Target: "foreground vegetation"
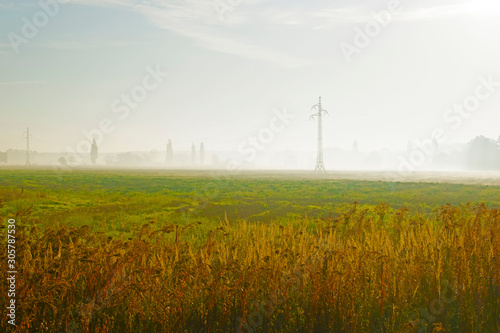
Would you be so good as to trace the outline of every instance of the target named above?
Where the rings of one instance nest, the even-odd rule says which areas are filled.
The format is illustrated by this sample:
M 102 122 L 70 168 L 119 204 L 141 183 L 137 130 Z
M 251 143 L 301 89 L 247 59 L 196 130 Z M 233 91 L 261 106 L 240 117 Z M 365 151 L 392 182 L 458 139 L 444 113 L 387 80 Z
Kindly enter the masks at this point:
M 195 184 L 205 184 L 203 179 L 174 177 L 163 179 L 163 184 L 132 175 L 76 173 L 60 184 L 48 174 L 34 175 L 29 184 L 15 184 L 27 180 L 12 173 L 0 190 L 2 221 L 13 217 L 17 222 L 18 308 L 17 332 L 402 332 L 496 332 L 500 330 L 500 211 L 497 206 L 498 189 L 457 185 L 332 182 L 349 199 L 359 197 L 365 200 L 336 203 L 337 193 L 314 181 L 252 180 L 238 179 L 224 187 L 231 190 L 212 197 L 210 203 L 198 199 Z M 292 202 L 282 217 L 249 220 L 205 211 L 221 202 L 241 210 L 250 192 L 257 188 L 268 190 L 253 195 L 254 202 L 278 200 Z M 429 189 L 435 186 L 455 189 L 454 193 L 440 192 L 441 200 L 491 193 L 488 203 L 440 204 Z M 388 198 L 407 197 L 413 208 L 399 207 L 395 202 L 372 204 L 375 194 Z M 335 193 L 332 206 L 318 204 L 316 210 L 306 211 L 309 192 L 311 201 L 328 199 L 328 193 Z M 117 189 L 134 182 L 145 187 L 120 194 Z M 388 186 L 399 189 L 399 196 L 383 192 Z M 7 299 L 4 291 L 0 297 L 0 305 L 5 309 Z M 0 323 L 0 330 L 10 329 L 5 320 Z M 88 185 L 78 180 L 87 177 L 94 181 Z M 6 262 L 6 251 L 1 251 L 1 261 Z M 7 290 L 7 281 L 2 279 L 2 290 Z M 414 191 L 428 196 L 412 197 Z M 174 193 L 161 193 L 171 186 Z M 427 207 L 425 213 L 414 207 Z M 359 192 L 370 187 L 372 192 Z

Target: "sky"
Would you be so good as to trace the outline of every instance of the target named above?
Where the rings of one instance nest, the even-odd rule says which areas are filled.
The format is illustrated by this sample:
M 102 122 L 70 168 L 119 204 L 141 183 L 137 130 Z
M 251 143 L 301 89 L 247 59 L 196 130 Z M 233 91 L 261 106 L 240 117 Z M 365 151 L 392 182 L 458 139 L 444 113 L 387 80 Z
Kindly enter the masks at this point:
M 204 142 L 205 149 L 235 151 L 253 145 L 267 151 L 293 150 L 316 151 L 317 120 L 310 117 L 321 95 L 323 108 L 329 112 L 323 118 L 324 146 L 350 149 L 355 140 L 362 151 L 388 149 L 405 150 L 409 141 L 427 140 L 437 128 L 446 136 L 446 143 L 466 143 L 479 134 L 495 139 L 500 136 L 500 2 L 493 0 L 296 1 L 234 0 L 90 0 L 42 1 L 0 0 L 0 151 L 25 148 L 23 133 L 30 127 L 31 149 L 39 152 L 86 151 L 89 139 L 96 138 L 101 152 L 164 150 L 170 138 L 176 150 L 190 150 L 192 143 Z

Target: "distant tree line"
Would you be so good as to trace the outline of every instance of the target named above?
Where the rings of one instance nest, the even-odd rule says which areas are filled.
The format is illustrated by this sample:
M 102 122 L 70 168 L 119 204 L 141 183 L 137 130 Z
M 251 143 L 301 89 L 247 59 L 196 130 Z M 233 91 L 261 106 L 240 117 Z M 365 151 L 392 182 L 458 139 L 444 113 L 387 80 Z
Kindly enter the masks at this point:
M 173 147 L 171 139 L 169 139 L 167 144 L 166 153 L 166 163 L 169 164 L 173 163 L 174 158 L 174 154 Z M 204 142 L 200 143 L 199 152 L 199 164 L 203 165 L 205 161 L 205 153 Z M 196 147 L 195 143 L 192 143 L 191 150 L 191 164 L 195 165 L 196 163 L 197 165 L 196 151 Z
M 467 144 L 463 150 L 457 150 L 446 153 L 442 152 L 437 154 L 434 159 L 434 164 L 441 166 L 452 166 L 463 167 L 469 170 L 500 170 L 500 137 L 496 140 L 480 135 L 476 137 Z
M 477 170 L 500 170 L 500 137 L 496 140 L 484 137 L 485 136 L 478 136 L 468 143 L 465 151 L 466 159 L 466 165 L 468 169 Z

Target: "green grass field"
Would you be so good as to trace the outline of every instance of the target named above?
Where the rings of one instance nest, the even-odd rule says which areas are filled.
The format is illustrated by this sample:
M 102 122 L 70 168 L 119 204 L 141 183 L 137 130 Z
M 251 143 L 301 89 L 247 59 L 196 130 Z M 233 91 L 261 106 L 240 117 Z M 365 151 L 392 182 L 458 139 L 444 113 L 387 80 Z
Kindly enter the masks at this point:
M 18 332 L 42 332 L 233 332 L 486 332 L 500 329 L 500 210 L 500 186 L 323 179 L 307 176 L 228 175 L 223 172 L 193 172 L 146 170 L 75 170 L 61 174 L 50 170 L 20 170 L 0 170 L 0 215 L 5 229 L 8 219 L 16 219 L 18 282 Z M 2 293 L 0 305 L 5 308 L 6 296 Z M 8 261 L 4 250 L 1 262 Z
M 227 218 L 232 221 L 244 220 L 265 223 L 305 217 L 311 218 L 337 216 L 350 207 L 356 200 L 361 207 L 371 207 L 384 202 L 394 209 L 409 208 L 412 212 L 428 216 L 436 209 L 445 204 L 459 205 L 466 203 L 485 203 L 491 208 L 498 208 L 500 204 L 500 186 L 463 185 L 457 184 L 338 180 L 310 178 L 247 177 L 243 175 L 227 175 L 222 172 L 205 173 L 193 172 L 129 171 L 75 171 L 60 175 L 50 170 L 30 171 L 1 171 L 0 186 L 15 193 L 27 190 L 23 200 L 12 200 L 1 210 L 4 215 L 29 206 L 33 208 L 33 216 L 43 216 L 55 222 L 70 223 L 76 226 L 87 224 L 98 229 L 104 221 L 108 227 L 105 231 L 113 235 L 123 230 L 110 226 L 132 221 L 138 223 L 153 219 L 186 222 L 193 218 L 217 222 L 227 214 Z

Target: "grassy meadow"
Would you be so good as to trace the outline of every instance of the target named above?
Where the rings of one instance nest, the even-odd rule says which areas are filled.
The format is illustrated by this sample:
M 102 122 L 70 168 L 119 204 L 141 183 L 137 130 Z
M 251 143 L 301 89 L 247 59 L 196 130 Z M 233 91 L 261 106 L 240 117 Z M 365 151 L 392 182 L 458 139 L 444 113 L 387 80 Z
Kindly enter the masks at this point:
M 0 329 L 21 332 L 499 332 L 500 326 L 500 186 L 323 179 L 310 176 L 289 177 L 236 174 L 147 170 L 75 170 L 61 174 L 50 170 L 4 170 L 0 171 L 0 215 L 2 219 L 2 247 L 7 248 L 7 219 L 16 219 L 17 310 L 15 330 L 3 319 Z M 7 308 L 7 293 L 1 292 L 0 307 Z M 7 252 L 1 251 L 1 259 L 6 272 Z M 8 290 L 7 280 L 2 278 L 2 290 Z

